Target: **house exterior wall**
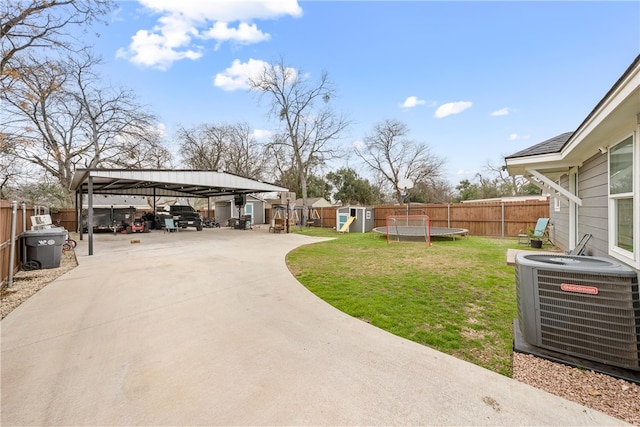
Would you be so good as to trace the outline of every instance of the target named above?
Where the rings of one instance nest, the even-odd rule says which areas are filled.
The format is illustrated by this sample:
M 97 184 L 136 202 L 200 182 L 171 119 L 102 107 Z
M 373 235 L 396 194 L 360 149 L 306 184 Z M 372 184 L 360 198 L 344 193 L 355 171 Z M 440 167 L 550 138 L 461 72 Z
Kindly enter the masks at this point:
M 569 219 L 570 211 L 568 202 L 563 199 L 556 201 L 556 196 L 550 198 L 550 238 L 554 245 L 560 248 L 564 251 L 570 250 L 569 235 L 569 230 L 570 224 Z M 560 178 L 559 183 L 563 188 L 568 189 L 569 187 L 569 182 L 568 175 L 564 175 Z M 555 210 L 558 203 L 560 209 L 559 211 Z
M 232 217 L 231 208 L 231 203 L 227 201 L 215 202 L 215 208 L 216 218 L 222 226 L 227 226 L 228 220 Z
M 578 207 L 576 240 L 580 239 L 585 233 L 593 234 L 586 247 L 586 255 L 608 257 L 608 166 L 606 154 L 599 154 L 588 159 L 578 171 L 578 195 L 582 200 L 582 206 Z M 564 251 L 568 251 L 573 248 L 570 244 L 570 208 L 567 201 L 561 199 L 559 212 L 555 210 L 555 202 L 552 197 L 550 209 L 550 222 L 552 226 L 550 233 L 551 240 L 558 247 Z M 558 182 L 564 188 L 569 190 L 569 175 L 563 175 Z
M 608 166 L 606 154 L 598 154 L 587 160 L 579 170 L 578 175 L 578 195 L 582 200 L 582 205 L 578 209 L 578 238 L 587 233 L 593 234 L 587 246 L 586 254 L 594 256 L 608 256 Z

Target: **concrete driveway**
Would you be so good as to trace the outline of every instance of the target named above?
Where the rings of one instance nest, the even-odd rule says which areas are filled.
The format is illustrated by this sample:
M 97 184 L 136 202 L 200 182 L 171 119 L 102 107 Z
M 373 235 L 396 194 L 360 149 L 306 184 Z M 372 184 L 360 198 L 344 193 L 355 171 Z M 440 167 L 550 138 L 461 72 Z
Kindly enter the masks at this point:
M 319 240 L 305 236 L 267 233 L 264 229 L 245 230 L 211 229 L 173 233 L 155 232 L 142 235 L 95 235 L 95 256 L 87 256 L 86 240 L 76 248 L 80 265 L 39 292 L 2 321 L 1 425 L 440 425 L 624 425 L 616 419 L 388 333 L 341 313 L 310 293 L 291 276 L 284 262 L 285 254 L 296 247 Z

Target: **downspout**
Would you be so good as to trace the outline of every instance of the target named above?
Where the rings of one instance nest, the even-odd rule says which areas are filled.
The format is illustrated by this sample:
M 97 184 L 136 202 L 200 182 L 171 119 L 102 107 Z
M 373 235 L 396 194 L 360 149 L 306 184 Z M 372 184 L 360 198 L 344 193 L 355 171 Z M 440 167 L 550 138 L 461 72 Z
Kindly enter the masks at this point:
M 26 211 L 27 211 L 25 202 L 22 202 L 21 206 L 22 208 L 22 231 L 25 232 L 27 228 L 26 227 L 27 222 L 26 221 Z M 23 257 L 23 263 L 27 263 L 27 255 L 26 250 L 24 250 Z

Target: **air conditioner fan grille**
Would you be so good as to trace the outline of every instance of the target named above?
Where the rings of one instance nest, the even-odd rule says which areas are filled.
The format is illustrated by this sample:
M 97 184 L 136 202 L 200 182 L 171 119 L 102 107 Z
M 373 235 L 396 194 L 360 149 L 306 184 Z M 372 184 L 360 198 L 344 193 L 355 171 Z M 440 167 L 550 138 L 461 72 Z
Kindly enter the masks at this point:
M 638 369 L 640 357 L 640 306 L 637 282 L 635 278 L 539 269 L 537 274 L 541 341 L 542 346 L 592 360 Z M 563 291 L 560 286 L 564 283 L 598 289 L 596 295 Z

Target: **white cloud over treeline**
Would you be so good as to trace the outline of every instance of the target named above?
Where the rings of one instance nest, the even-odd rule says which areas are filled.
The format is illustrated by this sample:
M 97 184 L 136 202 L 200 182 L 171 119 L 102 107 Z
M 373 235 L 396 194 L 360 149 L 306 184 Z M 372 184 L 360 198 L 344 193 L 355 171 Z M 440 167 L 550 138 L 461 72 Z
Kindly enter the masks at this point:
M 419 105 L 423 105 L 427 102 L 425 101 L 420 99 L 419 100 L 417 96 L 410 96 L 405 99 L 405 100 L 401 105 L 401 107 L 406 109 L 415 107 Z
M 472 102 L 468 101 L 460 101 L 456 102 L 452 102 L 444 104 L 438 107 L 433 115 L 437 118 L 443 118 L 452 115 L 458 114 L 462 112 L 467 109 L 472 107 Z
M 167 0 L 138 0 L 148 12 L 159 16 L 156 25 L 150 29 L 139 29 L 131 38 L 131 42 L 128 47 L 118 49 L 116 57 L 124 58 L 138 65 L 166 70 L 176 61 L 184 59 L 197 60 L 206 51 L 208 42 L 214 41 L 213 49 L 218 49 L 221 43 L 228 42 L 245 45 L 263 42 L 269 40 L 271 36 L 259 29 L 254 20 L 269 20 L 287 16 L 298 17 L 302 15 L 302 10 L 296 0 L 190 0 L 183 1 Z

